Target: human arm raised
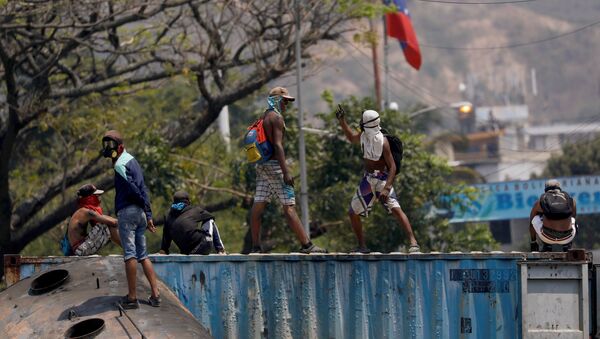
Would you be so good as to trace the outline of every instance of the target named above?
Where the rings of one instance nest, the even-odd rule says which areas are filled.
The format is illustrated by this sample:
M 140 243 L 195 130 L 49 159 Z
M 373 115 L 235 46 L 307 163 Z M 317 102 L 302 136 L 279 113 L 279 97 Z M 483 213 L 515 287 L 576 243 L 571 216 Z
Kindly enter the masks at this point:
M 345 119 L 345 112 L 342 106 L 338 104 L 338 107 L 336 111 L 336 116 L 344 134 L 349 141 L 356 144 L 360 143 L 360 133 L 356 133 L 352 131 L 352 130 L 347 123 Z

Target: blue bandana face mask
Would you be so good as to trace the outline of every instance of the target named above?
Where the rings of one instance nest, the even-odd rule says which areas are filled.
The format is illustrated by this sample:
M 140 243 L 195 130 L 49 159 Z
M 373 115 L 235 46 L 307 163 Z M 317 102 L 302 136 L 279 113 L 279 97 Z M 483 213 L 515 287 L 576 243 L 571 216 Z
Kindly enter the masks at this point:
M 179 211 L 183 210 L 186 206 L 187 205 L 183 202 L 178 202 L 180 203 L 176 203 L 172 204 L 171 208 L 175 210 Z
M 280 96 L 274 96 L 272 97 L 268 97 L 267 99 L 268 107 L 269 109 L 274 111 L 279 114 L 283 114 L 281 112 L 281 101 L 284 99 Z

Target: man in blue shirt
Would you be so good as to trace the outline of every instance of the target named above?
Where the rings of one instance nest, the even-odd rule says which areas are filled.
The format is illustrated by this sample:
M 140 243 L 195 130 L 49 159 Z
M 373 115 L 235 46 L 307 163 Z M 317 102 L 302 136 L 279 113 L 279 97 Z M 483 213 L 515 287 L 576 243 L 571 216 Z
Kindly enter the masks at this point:
M 136 159 L 125 150 L 123 140 L 119 132 L 115 130 L 110 130 L 103 135 L 102 142 L 102 150 L 103 156 L 112 159 L 115 173 L 114 179 L 115 191 L 115 209 L 118 220 L 119 233 L 124 253 L 124 257 L 128 287 L 128 295 L 124 296 L 120 302 L 121 306 L 126 309 L 140 308 L 136 295 L 136 283 L 137 265 L 135 259 L 141 264 L 145 275 L 151 286 L 151 295 L 147 301 L 154 307 L 160 306 L 160 299 L 156 276 L 151 262 L 148 257 L 146 249 L 146 240 L 144 234 L 146 228 L 152 232 L 157 232 L 152 220 L 152 213 L 148 191 L 145 185 L 142 169 Z

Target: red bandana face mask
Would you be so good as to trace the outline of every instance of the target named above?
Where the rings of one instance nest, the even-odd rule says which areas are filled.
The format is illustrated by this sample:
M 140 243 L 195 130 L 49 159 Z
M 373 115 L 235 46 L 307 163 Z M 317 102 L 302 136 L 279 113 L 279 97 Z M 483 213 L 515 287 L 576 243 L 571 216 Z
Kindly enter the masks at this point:
M 100 202 L 100 200 L 98 196 L 92 194 L 92 195 L 85 197 L 79 199 L 78 203 L 80 208 L 86 208 L 94 211 L 101 215 L 102 213 L 103 215 L 102 208 Z

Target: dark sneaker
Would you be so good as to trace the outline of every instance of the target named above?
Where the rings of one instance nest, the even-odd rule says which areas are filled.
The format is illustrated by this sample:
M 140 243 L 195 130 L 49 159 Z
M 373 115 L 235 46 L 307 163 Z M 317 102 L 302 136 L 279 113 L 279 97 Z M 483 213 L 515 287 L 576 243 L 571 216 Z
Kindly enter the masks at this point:
M 253 246 L 250 252 L 248 253 L 251 254 L 256 254 L 265 253 L 261 250 L 263 249 L 259 246 Z
M 153 307 L 160 307 L 161 302 L 161 298 L 160 297 L 156 297 L 150 296 L 148 299 L 149 304 Z
M 139 307 L 139 303 L 137 299 L 134 300 L 130 300 L 128 296 L 128 295 L 123 296 L 119 302 L 119 303 L 123 309 L 138 309 Z
M 314 253 L 327 253 L 329 252 L 325 249 L 321 248 L 316 245 L 312 244 L 310 247 L 306 248 L 302 248 L 298 251 L 301 253 L 307 254 Z
M 369 248 L 365 247 L 358 247 L 354 249 L 349 253 L 354 253 L 369 254 L 371 252 Z

